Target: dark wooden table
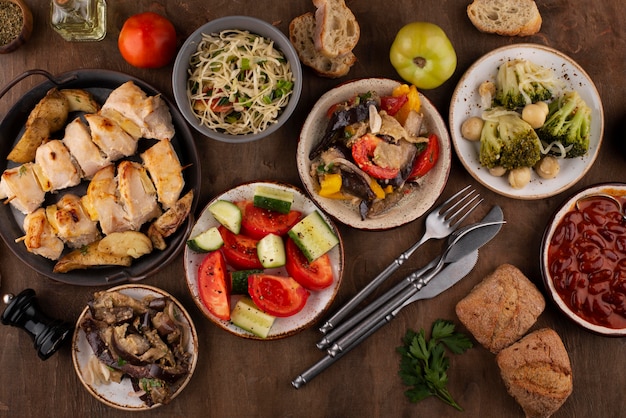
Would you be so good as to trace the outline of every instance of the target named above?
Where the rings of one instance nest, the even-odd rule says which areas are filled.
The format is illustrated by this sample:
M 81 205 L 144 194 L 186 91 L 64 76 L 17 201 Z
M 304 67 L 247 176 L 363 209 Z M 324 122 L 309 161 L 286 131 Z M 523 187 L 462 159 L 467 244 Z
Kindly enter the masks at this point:
M 540 239 L 551 214 L 571 192 L 597 182 L 626 181 L 624 156 L 626 97 L 624 90 L 626 38 L 626 10 L 620 0 L 593 2 L 554 0 L 537 2 L 544 19 L 541 33 L 527 38 L 511 38 L 479 33 L 466 18 L 467 0 L 420 1 L 398 0 L 391 2 L 365 0 L 348 2 L 361 24 L 361 38 L 355 52 L 359 60 L 344 80 L 321 79 L 305 68 L 303 95 L 294 116 L 280 131 L 262 141 L 244 145 L 224 144 L 194 134 L 202 163 L 201 207 L 218 193 L 240 183 L 260 179 L 278 180 L 300 185 L 294 157 L 300 126 L 319 95 L 346 79 L 375 76 L 399 78 L 388 60 L 388 50 L 398 28 L 417 19 L 437 23 L 447 32 L 458 54 L 458 66 L 453 78 L 439 88 L 424 92 L 446 119 L 453 89 L 466 69 L 483 54 L 503 45 L 528 42 L 551 46 L 572 57 L 590 74 L 599 91 L 604 105 L 606 128 L 600 155 L 590 172 L 569 191 L 544 200 L 524 201 L 505 198 L 482 187 L 465 171 L 456 156 L 441 201 L 468 183 L 474 185 L 486 199 L 485 208 L 496 203 L 503 208 L 508 223 L 494 240 L 481 251 L 478 265 L 460 284 L 433 300 L 421 302 L 403 311 L 398 318 L 302 389 L 293 389 L 290 380 L 322 356 L 314 345 L 320 336 L 315 326 L 288 339 L 270 342 L 249 341 L 226 333 L 205 319 L 192 301 L 185 284 L 182 255 L 144 282 L 167 290 L 182 301 L 192 315 L 199 332 L 200 354 L 197 368 L 189 386 L 169 405 L 150 412 L 150 416 L 169 417 L 258 417 L 455 416 L 480 417 L 524 416 L 521 410 L 505 390 L 492 354 L 479 346 L 451 360 L 449 391 L 466 410 L 460 413 L 432 398 L 413 405 L 402 395 L 405 388 L 397 375 L 399 358 L 395 350 L 407 328 L 428 328 L 437 317 L 457 321 L 453 306 L 479 281 L 501 263 L 515 264 L 542 289 L 539 265 Z M 314 8 L 309 0 L 203 1 L 199 0 L 108 2 L 108 35 L 100 43 L 65 43 L 48 25 L 48 2 L 26 0 L 33 10 L 35 25 L 32 39 L 18 51 L 0 57 L 0 87 L 28 69 L 41 68 L 56 74 L 80 68 L 99 68 L 123 72 L 149 82 L 173 100 L 170 78 L 172 66 L 156 70 L 142 70 L 129 66 L 118 53 L 116 40 L 123 22 L 131 14 L 149 10 L 169 16 L 177 30 L 180 43 L 201 24 L 218 17 L 237 14 L 254 16 L 269 21 L 286 33 L 290 19 Z M 15 327 L 0 326 L 0 417 L 87 416 L 113 417 L 126 415 L 95 400 L 82 386 L 73 368 L 69 344 L 45 362 L 38 359 L 29 336 Z M 626 384 L 626 340 L 598 337 L 576 327 L 549 303 L 535 327 L 553 327 L 561 336 L 570 356 L 574 374 L 574 392 L 555 417 L 623 417 L 626 404 L 622 390 Z M 341 226 L 346 252 L 344 281 L 333 307 L 338 307 L 424 232 L 422 218 L 402 227 L 384 232 L 365 232 Z M 53 316 L 73 323 L 95 288 L 59 284 L 41 276 L 13 256 L 5 242 L 0 245 L 1 293 L 17 293 L 26 288 L 36 289 L 42 309 Z M 19 83 L 0 102 L 0 117 L 41 79 L 34 77 Z M 441 247 L 431 241 L 401 269 L 397 278 L 435 256 Z

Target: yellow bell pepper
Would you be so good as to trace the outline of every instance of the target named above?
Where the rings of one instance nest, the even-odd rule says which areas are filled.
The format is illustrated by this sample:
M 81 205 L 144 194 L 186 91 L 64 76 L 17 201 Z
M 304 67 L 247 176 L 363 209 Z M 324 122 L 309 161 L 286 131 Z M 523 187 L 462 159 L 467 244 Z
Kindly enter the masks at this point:
M 383 189 L 379 184 L 379 183 L 374 180 L 371 180 L 370 187 L 375 194 L 377 198 L 382 199 L 384 199 L 386 195 L 385 191 Z
M 344 198 L 342 193 L 340 193 L 342 184 L 341 174 L 325 174 L 323 178 L 320 181 L 320 188 L 319 195 L 323 197 L 334 198 Z
M 395 117 L 401 124 L 404 124 L 411 110 L 417 111 L 418 113 L 421 107 L 421 103 L 417 89 L 414 85 L 408 86 L 407 84 L 403 84 L 393 89 L 392 96 L 395 97 L 401 96 L 405 94 L 407 95 L 407 101 L 400 109 L 396 114 Z

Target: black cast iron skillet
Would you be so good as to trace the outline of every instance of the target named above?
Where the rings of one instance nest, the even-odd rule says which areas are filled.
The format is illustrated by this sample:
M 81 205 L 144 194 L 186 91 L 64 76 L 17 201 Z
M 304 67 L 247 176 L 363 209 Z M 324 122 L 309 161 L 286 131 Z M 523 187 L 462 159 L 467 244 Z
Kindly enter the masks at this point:
M 17 257 L 34 270 L 56 281 L 69 284 L 85 286 L 96 286 L 143 280 L 170 262 L 180 252 L 193 225 L 193 215 L 197 206 L 200 187 L 200 165 L 197 150 L 191 133 L 178 109 L 164 96 L 161 96 L 169 106 L 176 133 L 171 141 L 183 166 L 187 166 L 183 173 L 186 185 L 183 194 L 190 190 L 194 190 L 194 199 L 190 217 L 173 235 L 166 239 L 168 245 L 166 249 L 161 251 L 155 249 L 152 253 L 135 260 L 130 267 L 98 267 L 85 270 L 77 270 L 62 274 L 53 272 L 54 261 L 29 253 L 22 242 L 15 241 L 25 234 L 22 227 L 24 216 L 9 204 L 0 204 L 0 234 L 8 247 Z M 125 82 L 131 80 L 149 95 L 160 94 L 155 88 L 136 78 L 119 72 L 95 69 L 82 69 L 54 76 L 42 70 L 33 70 L 23 73 L 7 85 L 0 93 L 0 98 L 12 87 L 21 80 L 32 75 L 44 75 L 48 80 L 31 89 L 10 109 L 0 124 L 0 172 L 16 165 L 6 160 L 7 155 L 22 134 L 27 117 L 34 107 L 52 87 L 84 89 L 92 93 L 100 104 L 104 103 L 110 92 Z M 44 206 L 56 202 L 66 191 L 84 195 L 88 182 L 84 182 L 76 187 L 59 191 L 53 194 L 48 193 Z M 140 139 L 138 154 L 154 143 L 145 139 Z M 79 115 L 70 115 L 70 120 Z

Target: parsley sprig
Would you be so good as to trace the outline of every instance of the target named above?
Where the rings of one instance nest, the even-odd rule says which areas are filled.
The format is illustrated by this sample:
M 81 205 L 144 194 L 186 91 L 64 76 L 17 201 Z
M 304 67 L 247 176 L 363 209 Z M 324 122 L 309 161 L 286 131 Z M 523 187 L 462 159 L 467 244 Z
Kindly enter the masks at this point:
M 430 340 L 428 341 L 422 328 L 419 333 L 409 329 L 403 339 L 403 345 L 396 349 L 402 355 L 399 374 L 404 384 L 412 388 L 404 392 L 411 402 L 415 403 L 430 396 L 435 396 L 460 411 L 464 410 L 455 401 L 447 388 L 448 379 L 447 372 L 450 365 L 449 359 L 446 355 L 446 346 L 453 354 L 461 354 L 473 346 L 471 340 L 463 334 L 455 331 L 455 324 L 449 321 L 438 319 L 433 323 Z

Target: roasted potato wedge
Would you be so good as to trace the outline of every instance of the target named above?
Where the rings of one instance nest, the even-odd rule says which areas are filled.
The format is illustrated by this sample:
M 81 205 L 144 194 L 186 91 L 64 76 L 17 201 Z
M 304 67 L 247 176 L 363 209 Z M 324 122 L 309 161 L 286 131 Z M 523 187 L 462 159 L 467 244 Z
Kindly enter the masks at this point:
M 153 248 L 152 241 L 143 233 L 136 231 L 125 231 L 123 232 L 115 232 L 108 235 L 101 239 L 98 245 L 98 250 L 99 252 L 111 254 L 115 256 L 122 257 L 129 256 L 136 259 L 151 252 Z
M 8 160 L 21 164 L 34 161 L 36 149 L 41 145 L 43 141 L 49 138 L 50 134 L 63 128 L 67 120 L 69 112 L 69 106 L 68 101 L 65 96 L 58 89 L 54 88 L 49 90 L 45 97 L 39 101 L 33 110 L 29 115 L 26 123 L 24 133 L 7 157 Z
M 160 250 L 164 250 L 166 248 L 166 244 L 164 238 L 168 237 L 174 233 L 184 221 L 190 213 L 194 195 L 192 190 L 191 190 L 181 198 L 171 207 L 155 220 L 150 226 L 147 233 L 151 240 L 154 247 Z
M 95 99 L 91 93 L 82 89 L 63 89 L 59 91 L 65 96 L 69 107 L 69 112 L 73 112 L 78 111 L 88 113 L 95 113 L 99 111 L 101 106 Z
M 130 266 L 132 262 L 132 257 L 128 256 L 118 256 L 108 253 L 103 253 L 98 250 L 99 240 L 82 248 L 74 250 L 61 258 L 54 266 L 53 272 L 58 273 L 64 273 L 78 269 L 85 269 L 97 266 Z
M 24 133 L 18 142 L 11 151 L 7 157 L 8 160 L 21 164 L 23 164 L 34 161 L 37 148 L 50 136 L 50 130 L 48 120 L 41 118 L 33 119 L 30 124 L 26 126 Z

